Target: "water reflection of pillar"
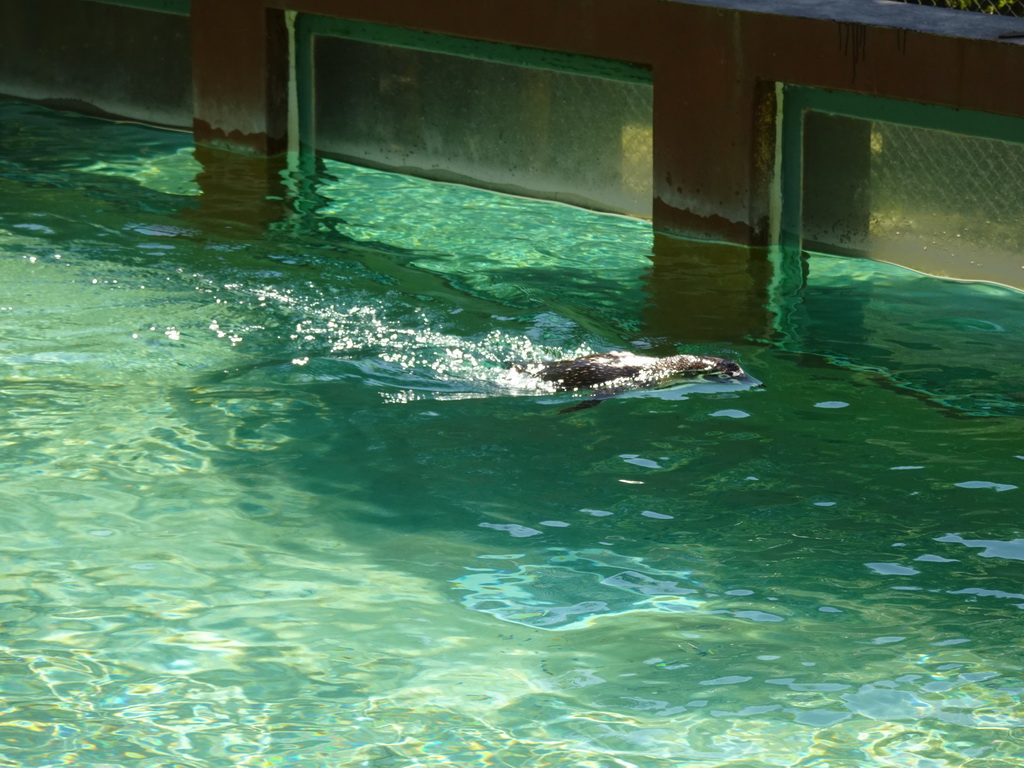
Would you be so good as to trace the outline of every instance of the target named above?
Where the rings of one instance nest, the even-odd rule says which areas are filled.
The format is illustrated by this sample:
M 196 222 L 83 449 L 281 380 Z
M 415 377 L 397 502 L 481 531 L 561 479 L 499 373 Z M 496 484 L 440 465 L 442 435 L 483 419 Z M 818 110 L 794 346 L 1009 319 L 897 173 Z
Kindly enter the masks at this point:
M 649 302 L 644 314 L 644 335 L 665 338 L 669 343 L 726 342 L 768 338 L 772 334 L 773 322 L 770 301 L 773 267 L 766 249 L 745 247 L 731 244 L 686 240 L 655 234 L 653 265 L 648 278 Z
M 194 156 L 204 168 L 195 178 L 202 192 L 198 200 L 198 207 L 189 211 L 187 215 L 191 222 L 200 225 L 204 231 L 219 236 L 255 237 L 271 223 L 281 220 L 287 213 L 287 193 L 282 175 L 286 165 L 285 155 L 261 157 L 197 145 Z

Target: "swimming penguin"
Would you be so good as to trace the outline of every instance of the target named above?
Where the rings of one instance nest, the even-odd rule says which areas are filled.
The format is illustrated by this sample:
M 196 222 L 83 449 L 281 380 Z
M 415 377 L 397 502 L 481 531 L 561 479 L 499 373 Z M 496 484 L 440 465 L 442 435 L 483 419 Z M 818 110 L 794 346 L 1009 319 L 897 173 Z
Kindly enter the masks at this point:
M 567 407 L 558 412 L 563 413 L 595 407 L 604 400 L 626 391 L 668 386 L 690 377 L 701 376 L 705 378 L 742 383 L 760 383 L 747 375 L 736 362 L 716 357 L 682 354 L 663 358 L 647 357 L 624 351 L 615 351 L 566 360 L 517 366 L 518 370 L 535 376 L 544 381 L 553 383 L 559 391 L 595 390 L 595 397 Z

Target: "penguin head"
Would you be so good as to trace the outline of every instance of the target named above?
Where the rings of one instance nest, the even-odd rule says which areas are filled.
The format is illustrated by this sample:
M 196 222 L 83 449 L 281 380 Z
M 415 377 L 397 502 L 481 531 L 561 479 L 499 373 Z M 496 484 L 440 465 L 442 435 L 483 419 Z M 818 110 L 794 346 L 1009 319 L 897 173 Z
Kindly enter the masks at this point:
M 739 364 L 731 360 L 721 359 L 714 367 L 708 377 L 722 381 L 727 381 L 734 384 L 745 384 L 753 386 L 762 386 L 764 383 L 752 377 L 743 370 Z
M 716 364 L 713 371 L 718 374 L 723 378 L 733 378 L 747 375 L 745 372 L 735 361 L 722 359 Z

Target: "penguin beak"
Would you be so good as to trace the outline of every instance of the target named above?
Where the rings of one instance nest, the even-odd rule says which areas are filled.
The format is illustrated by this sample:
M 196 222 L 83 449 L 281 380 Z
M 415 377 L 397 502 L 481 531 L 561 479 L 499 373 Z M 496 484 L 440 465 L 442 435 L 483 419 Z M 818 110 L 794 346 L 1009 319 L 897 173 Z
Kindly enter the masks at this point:
M 725 371 L 714 373 L 708 376 L 709 379 L 726 383 L 747 387 L 758 387 L 763 386 L 763 382 L 749 375 L 741 369 L 735 372 L 729 371 Z
M 736 384 L 751 387 L 760 387 L 764 386 L 763 382 L 749 375 L 744 372 L 737 376 L 729 377 L 730 381 Z

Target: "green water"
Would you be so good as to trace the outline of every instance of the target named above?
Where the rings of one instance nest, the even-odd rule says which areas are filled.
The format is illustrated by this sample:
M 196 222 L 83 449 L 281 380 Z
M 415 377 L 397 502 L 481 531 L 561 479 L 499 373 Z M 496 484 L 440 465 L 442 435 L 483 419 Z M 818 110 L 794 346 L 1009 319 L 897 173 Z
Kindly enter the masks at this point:
M 1024 759 L 1023 654 L 1024 296 L 998 287 L 950 283 L 867 262 L 812 256 L 807 286 L 774 339 L 718 346 L 642 336 L 650 233 L 642 223 L 329 164 L 296 214 L 261 235 L 204 220 L 188 136 L 73 117 L 10 103 L 0 106 L 0 512 L 4 560 L 0 588 L 0 766 L 471 767 L 1009 768 Z M 635 344 L 732 356 L 766 385 L 762 389 L 676 388 L 559 416 L 570 397 L 537 390 L 502 363 L 546 359 Z

